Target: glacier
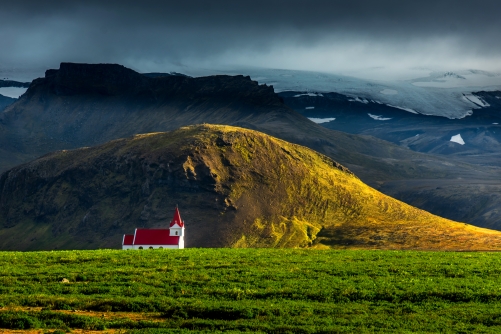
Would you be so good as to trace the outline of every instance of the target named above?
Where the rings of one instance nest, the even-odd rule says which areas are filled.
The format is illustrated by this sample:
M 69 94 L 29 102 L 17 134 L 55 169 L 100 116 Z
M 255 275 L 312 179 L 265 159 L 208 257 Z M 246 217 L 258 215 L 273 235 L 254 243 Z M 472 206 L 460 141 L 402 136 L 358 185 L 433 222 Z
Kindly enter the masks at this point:
M 222 74 L 235 75 L 248 75 L 254 80 L 262 84 L 273 85 L 276 92 L 291 91 L 301 92 L 310 96 L 319 96 L 323 93 L 334 92 L 348 96 L 354 101 L 364 103 L 374 101 L 411 112 L 452 118 L 463 118 L 471 114 L 473 110 L 487 106 L 474 96 L 472 92 L 501 90 L 501 73 L 496 73 L 477 70 L 464 70 L 452 72 L 429 72 L 428 76 L 402 80 L 378 80 L 364 79 L 351 76 L 328 73 L 281 69 L 249 68 L 238 68 L 230 70 L 201 70 L 184 68 L 185 73 L 194 76 Z

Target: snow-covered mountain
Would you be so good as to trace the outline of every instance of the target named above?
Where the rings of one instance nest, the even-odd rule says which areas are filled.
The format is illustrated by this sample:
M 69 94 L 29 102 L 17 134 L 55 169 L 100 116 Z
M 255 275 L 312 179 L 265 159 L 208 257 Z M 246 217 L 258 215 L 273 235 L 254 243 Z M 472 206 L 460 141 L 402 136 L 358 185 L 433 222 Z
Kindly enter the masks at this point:
M 411 112 L 415 112 L 427 115 L 433 115 L 451 118 L 461 118 L 471 114 L 472 110 L 486 107 L 485 103 L 476 96 L 472 95 L 471 92 L 501 90 L 501 73 L 494 73 L 477 70 L 466 70 L 451 72 L 429 72 L 429 76 L 403 80 L 371 80 L 342 75 L 315 72 L 288 70 L 253 68 L 217 71 L 213 70 L 184 69 L 186 73 L 194 76 L 216 74 L 241 74 L 248 75 L 254 80 L 274 86 L 276 92 L 291 91 L 318 93 L 336 92 L 349 96 L 355 101 L 362 103 L 374 102 L 384 104 Z
M 350 133 L 368 135 L 383 139 L 419 152 L 438 154 L 467 158 L 472 163 L 490 164 L 495 166 L 499 165 L 501 148 L 501 133 L 500 129 L 501 119 L 501 91 L 488 92 L 482 91 L 469 94 L 465 94 L 464 98 L 483 106 L 467 117 L 456 119 L 419 114 L 358 98 L 351 98 L 345 95 L 337 93 L 309 93 L 289 91 L 278 93 L 287 105 L 311 120 L 327 128 Z M 480 159 L 478 155 L 487 155 Z
M 416 112 L 429 115 L 444 116 L 450 118 L 461 118 L 471 114 L 473 110 L 488 106 L 478 97 L 470 93 L 478 91 L 492 91 L 501 89 L 501 74 L 473 70 L 469 71 L 438 73 L 433 73 L 428 77 L 409 80 L 391 81 L 372 81 L 343 76 L 319 73 L 277 70 L 261 70 L 256 73 L 250 73 L 251 77 L 261 83 L 272 84 L 277 92 L 288 91 L 335 92 L 351 96 L 356 102 L 365 103 L 371 101 L 401 108 L 410 112 Z

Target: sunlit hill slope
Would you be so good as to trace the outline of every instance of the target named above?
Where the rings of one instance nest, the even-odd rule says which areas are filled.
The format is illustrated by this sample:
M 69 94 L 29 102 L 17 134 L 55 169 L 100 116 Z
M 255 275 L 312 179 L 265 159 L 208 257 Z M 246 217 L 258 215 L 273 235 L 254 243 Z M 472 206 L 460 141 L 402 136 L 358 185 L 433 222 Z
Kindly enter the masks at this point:
M 327 157 L 302 146 L 289 143 L 256 131 L 228 126 L 199 125 L 184 127 L 172 132 L 146 134 L 113 141 L 96 147 L 55 152 L 4 173 L 0 180 L 0 234 L 3 249 L 32 249 L 120 247 L 122 234 L 132 232 L 135 227 L 157 227 L 166 226 L 176 204 L 180 207 L 186 226 L 186 247 L 313 247 L 405 249 L 501 249 L 501 233 L 447 220 L 397 201 L 367 186 L 348 170 Z

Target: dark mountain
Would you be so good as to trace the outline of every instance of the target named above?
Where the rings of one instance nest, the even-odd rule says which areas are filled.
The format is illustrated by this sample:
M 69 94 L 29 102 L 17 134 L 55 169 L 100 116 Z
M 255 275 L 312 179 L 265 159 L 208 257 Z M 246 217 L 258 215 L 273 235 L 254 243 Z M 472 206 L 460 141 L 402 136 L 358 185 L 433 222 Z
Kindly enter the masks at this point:
M 0 171 L 53 151 L 95 145 L 140 133 L 161 132 L 192 124 L 208 123 L 234 125 L 257 130 L 316 150 L 346 165 L 363 180 L 371 185 L 385 190 L 389 194 L 411 199 L 410 203 L 422 208 L 430 207 L 455 220 L 501 228 L 501 218 L 492 211 L 501 201 L 501 196 L 485 192 L 484 183 L 496 184 L 501 178 L 499 167 L 473 165 L 441 156 L 417 152 L 368 135 L 349 134 L 325 128 L 310 121 L 284 104 L 283 98 L 274 93 L 273 87 L 259 84 L 243 76 L 214 76 L 197 78 L 175 75 L 148 77 L 119 65 L 105 64 L 80 64 L 62 63 L 59 70 L 47 70 L 45 77 L 33 81 L 27 92 L 16 102 L 8 107 L 0 116 Z M 420 180 L 433 180 L 434 188 L 424 191 L 420 186 Z M 479 200 L 469 195 L 480 193 Z M 407 197 L 407 192 L 420 195 Z M 485 203 L 484 195 L 489 197 Z M 465 184 L 462 180 L 472 181 Z
M 166 227 L 176 203 L 181 207 L 186 225 L 187 247 L 286 247 L 472 250 L 501 250 L 501 232 L 487 230 L 437 217 L 384 195 L 364 184 L 348 170 L 334 161 L 307 148 L 280 140 L 256 131 L 227 126 L 199 125 L 182 128 L 173 132 L 138 135 L 131 138 L 115 140 L 98 147 L 56 152 L 6 172 L 0 178 L 0 221 L 2 240 L 1 249 L 21 250 L 120 247 L 123 233 L 131 233 L 135 227 Z

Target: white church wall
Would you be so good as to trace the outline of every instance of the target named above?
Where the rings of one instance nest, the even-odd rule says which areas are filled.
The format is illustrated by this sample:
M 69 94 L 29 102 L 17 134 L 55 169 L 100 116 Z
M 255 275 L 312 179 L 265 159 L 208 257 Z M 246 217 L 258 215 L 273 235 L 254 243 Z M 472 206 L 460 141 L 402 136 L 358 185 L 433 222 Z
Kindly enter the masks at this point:
M 178 227 L 177 223 L 174 227 L 170 227 L 169 230 L 170 230 L 169 235 L 172 236 L 180 236 L 184 235 L 184 228 Z
M 139 250 L 143 249 L 146 250 L 150 249 L 151 246 L 151 249 L 177 249 L 181 248 L 177 245 L 134 245 L 132 249 Z

